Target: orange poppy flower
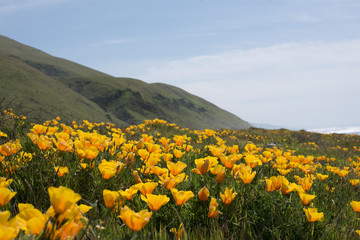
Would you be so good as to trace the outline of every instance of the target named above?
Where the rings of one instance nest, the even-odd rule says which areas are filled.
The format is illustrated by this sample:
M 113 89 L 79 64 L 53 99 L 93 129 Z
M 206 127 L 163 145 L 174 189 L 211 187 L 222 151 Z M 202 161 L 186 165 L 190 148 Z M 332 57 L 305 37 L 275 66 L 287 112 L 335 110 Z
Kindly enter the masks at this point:
M 187 166 L 187 164 L 183 162 L 179 161 L 175 163 L 171 162 L 172 161 L 167 161 L 167 167 L 171 173 L 171 174 L 175 176 L 181 173 Z
M 227 186 L 224 193 L 220 193 L 220 196 L 222 200 L 225 205 L 229 205 L 233 200 L 237 194 L 238 193 L 233 193 L 233 188 L 229 189 Z
M 305 208 L 303 209 L 306 215 L 308 221 L 311 222 L 319 221 L 323 221 L 324 217 L 324 213 L 322 212 L 317 212 L 317 208 L 309 208 L 305 209 Z
M 221 214 L 221 212 L 217 210 L 218 205 L 219 205 L 216 200 L 216 199 L 212 197 L 210 202 L 208 216 L 210 218 L 214 218 L 218 216 L 218 214 Z
M 194 197 L 194 195 L 192 191 L 179 191 L 175 188 L 171 188 L 170 190 L 175 200 L 176 204 L 180 206 L 181 205 L 185 203 L 190 199 Z
M 207 201 L 208 198 L 210 194 L 209 190 L 204 186 L 199 192 L 198 195 L 200 200 L 203 201 Z
M 311 202 L 315 197 L 316 199 L 316 195 L 313 195 L 299 192 L 299 196 L 301 201 L 304 206 L 309 204 L 310 200 Z
M 352 209 L 356 212 L 360 212 L 360 201 L 351 201 L 350 206 L 351 204 Z
M 53 207 L 56 213 L 61 214 L 68 210 L 68 209 L 72 209 L 75 205 L 75 203 L 79 201 L 81 198 L 81 196 L 73 191 L 73 190 L 66 187 L 61 186 L 57 188 L 55 187 L 49 187 L 48 190 L 51 204 Z
M 126 206 L 123 208 L 121 208 L 120 215 L 117 217 L 120 217 L 123 222 L 129 227 L 131 231 L 138 231 L 142 229 L 149 221 L 152 215 L 152 212 L 148 212 L 147 210 L 143 210 L 139 212 L 135 212 Z
M 152 182 L 148 182 L 144 183 L 139 183 L 133 186 L 136 190 L 137 188 L 145 197 L 147 194 L 151 194 L 153 191 L 158 185 L 158 183 Z
M 111 191 L 111 190 L 104 189 L 103 192 L 103 196 L 104 202 L 106 207 L 110 209 L 116 206 L 119 200 L 119 196 L 120 196 L 119 192 L 115 191 Z
M 17 193 L 18 192 L 12 192 L 10 189 L 6 188 L 0 188 L 0 207 L 2 207 L 6 205 Z
M 146 197 L 143 195 L 141 195 L 141 199 L 147 203 L 149 207 L 152 211 L 157 211 L 164 205 L 169 202 L 170 198 L 165 195 L 159 195 L 147 194 Z

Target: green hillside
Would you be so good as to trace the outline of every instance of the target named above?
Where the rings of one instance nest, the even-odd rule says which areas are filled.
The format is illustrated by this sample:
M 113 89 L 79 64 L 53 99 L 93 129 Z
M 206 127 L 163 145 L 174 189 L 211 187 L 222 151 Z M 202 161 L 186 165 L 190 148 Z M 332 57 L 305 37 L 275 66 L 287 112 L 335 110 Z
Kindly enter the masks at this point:
M 210 128 L 232 128 L 236 129 L 251 127 L 248 123 L 234 115 L 206 101 L 179 88 L 161 83 L 148 84 L 140 80 L 127 78 L 116 78 L 67 60 L 51 56 L 39 50 L 24 45 L 0 35 L 0 75 L 1 99 L 5 99 L 10 106 L 22 105 L 24 111 L 29 112 L 28 116 L 36 117 L 40 122 L 59 116 L 67 121 L 88 119 L 94 121 L 112 122 L 120 126 L 127 124 L 138 124 L 147 119 L 159 118 L 178 124 L 183 127 L 187 127 L 195 129 Z

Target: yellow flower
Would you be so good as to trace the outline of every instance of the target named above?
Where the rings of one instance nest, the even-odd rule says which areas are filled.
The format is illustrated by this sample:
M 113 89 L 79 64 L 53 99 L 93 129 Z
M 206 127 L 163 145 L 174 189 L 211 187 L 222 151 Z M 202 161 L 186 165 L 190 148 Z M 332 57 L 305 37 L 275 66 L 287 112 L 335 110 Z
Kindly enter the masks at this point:
M 7 142 L 6 144 L 0 145 L 0 153 L 4 156 L 9 156 L 18 152 L 21 148 L 20 140 L 15 140 L 17 141 L 12 142 L 14 141 Z
M 254 178 L 256 174 L 256 171 L 253 171 L 252 173 L 252 168 L 249 166 L 243 166 L 245 167 L 241 167 L 236 173 L 235 176 L 241 178 L 244 183 L 246 184 L 250 184 Z
M 119 196 L 120 196 L 119 192 L 115 191 L 111 191 L 111 190 L 104 189 L 103 192 L 103 197 L 105 204 L 106 207 L 110 209 L 114 207 L 118 204 L 119 200 Z
M 136 184 L 140 183 L 144 183 L 143 182 L 140 177 L 138 171 L 134 170 L 136 171 L 133 171 L 133 176 Z
M 286 177 L 283 176 L 271 176 L 270 179 L 265 179 L 267 186 L 267 191 L 270 192 L 276 190 L 276 191 L 281 189 L 282 185 L 282 179 Z
M 75 140 L 75 148 L 76 152 L 78 155 L 80 159 L 85 158 L 91 160 L 95 158 L 96 158 L 99 153 L 99 151 L 95 146 L 87 144 L 84 143 L 79 140 Z
M 66 132 L 62 132 L 60 133 L 55 133 L 55 135 L 57 138 L 57 140 L 54 139 L 53 141 L 57 149 L 57 150 L 67 152 L 73 152 L 73 142 L 70 138 L 69 140 L 69 134 L 65 133 Z
M 48 224 L 46 230 L 47 239 L 73 239 L 78 233 L 87 221 L 87 218 L 82 215 L 86 212 L 92 207 L 84 205 L 78 206 L 76 203 L 73 208 L 67 210 L 62 214 L 56 214 L 54 209 L 51 205 L 46 214 L 46 216 L 52 218 L 46 223 Z M 53 220 L 56 216 L 55 226 L 53 226 Z
M 335 188 L 336 187 L 334 187 L 330 189 L 331 188 L 327 185 L 326 184 L 325 188 L 327 191 L 334 192 Z
M 181 146 L 182 144 L 186 142 L 186 138 L 187 138 L 186 136 L 174 135 L 173 139 L 175 142 L 177 146 Z
M 342 170 L 338 172 L 338 174 L 340 177 L 344 177 L 350 172 L 346 170 Z
M 81 213 L 84 214 L 88 212 L 88 211 L 92 209 L 92 207 L 87 205 L 82 204 L 81 203 L 78 207 Z
M 197 167 L 196 169 L 192 169 L 192 172 L 194 172 L 200 175 L 202 175 L 206 174 L 209 170 L 211 168 L 218 164 L 217 158 L 215 157 L 207 157 L 205 158 L 195 159 L 195 163 Z
M 262 152 L 262 155 L 267 159 L 272 159 L 273 155 L 273 153 L 269 151 L 266 151 Z
M 37 145 L 41 150 L 46 151 L 52 148 L 52 138 L 47 137 L 49 136 L 41 135 L 39 138 L 38 137 L 34 143 L 37 144 Z
M 216 180 L 216 181 L 218 184 L 222 184 L 224 182 L 226 173 L 224 169 L 222 170 L 220 170 L 217 175 Z
M 197 166 L 197 169 L 193 169 L 192 171 L 198 173 L 196 174 L 202 175 L 206 174 L 209 169 L 209 161 L 208 159 L 204 159 L 206 160 L 196 162 L 195 160 L 195 162 Z
M 208 198 L 210 194 L 208 189 L 204 186 L 199 192 L 198 195 L 200 200 L 203 201 L 207 201 Z
M 147 195 L 145 194 L 152 194 L 153 190 L 158 186 L 158 183 L 152 182 L 147 182 L 145 183 L 139 183 L 133 186 L 133 187 L 137 189 L 145 196 Z
M 0 177 L 0 188 L 5 188 L 9 186 L 13 181 L 12 179 L 5 180 L 7 179 L 4 177 Z
M 145 142 L 145 145 L 149 153 L 157 153 L 161 152 L 160 145 L 147 142 L 146 144 Z
M 0 132 L 0 137 L 7 137 L 9 136 L 5 133 L 1 131 Z
M 221 214 L 221 212 L 217 210 L 218 204 L 215 198 L 212 197 L 210 202 L 208 216 L 210 218 L 214 218 L 218 216 L 218 214 Z
M 309 191 L 313 183 L 313 179 L 312 181 L 311 177 L 304 177 L 302 180 L 301 184 L 302 188 L 306 191 Z
M 161 154 L 153 153 L 151 153 L 149 157 L 145 163 L 148 165 L 153 166 L 154 166 L 159 162 L 162 160 L 160 158 Z
M 59 229 L 58 229 L 54 232 L 53 237 L 48 237 L 51 239 L 59 239 L 61 240 L 74 239 L 78 234 L 83 227 L 84 225 L 82 221 L 78 221 L 73 220 L 65 222 Z M 86 218 L 81 218 L 84 219 Z
M 169 171 L 167 168 L 163 168 L 156 166 L 152 166 L 148 164 L 147 165 L 146 163 L 147 167 L 149 167 L 151 172 L 156 175 L 159 176 L 163 176 L 161 175 L 167 176 Z
M 33 234 L 37 235 L 43 230 L 45 226 L 46 220 L 45 216 L 37 209 L 35 209 L 33 205 L 29 204 L 22 204 L 20 203 L 18 207 L 20 212 L 16 217 L 18 221 L 18 226 L 28 234 Z
M 352 183 L 350 184 L 354 186 L 357 185 L 360 181 L 359 179 L 350 179 L 349 182 Z
M 128 152 L 126 157 L 125 158 L 125 162 L 127 166 L 129 166 L 135 163 L 135 153 L 131 152 Z
M 328 175 L 325 175 L 318 173 L 316 174 L 319 180 L 321 180 L 321 181 L 326 179 L 327 177 L 328 179 Z
M 27 221 L 26 228 L 27 228 L 25 232 L 28 234 L 31 233 L 29 234 L 35 235 L 39 235 L 42 231 L 44 229 L 45 225 L 46 222 L 45 217 L 41 218 L 33 217 Z
M 231 169 L 234 165 L 236 162 L 237 161 L 241 159 L 242 155 L 240 154 L 233 154 L 229 156 L 227 156 L 223 154 L 222 153 L 219 157 L 221 161 L 224 165 L 226 168 L 230 168 Z
M 180 206 L 181 205 L 185 203 L 190 199 L 194 197 L 194 195 L 192 191 L 179 191 L 175 188 L 171 188 L 170 190 L 175 200 L 176 204 Z
M 334 167 L 333 167 L 329 165 L 327 165 L 326 168 L 329 172 L 333 172 Z
M 69 170 L 67 167 L 60 167 L 54 166 L 55 172 L 56 170 L 57 175 L 61 177 L 65 175 Z
M 133 231 L 138 231 L 142 229 L 149 221 L 152 215 L 152 212 L 148 212 L 147 210 L 143 210 L 137 213 L 132 210 L 126 206 L 123 208 L 121 208 L 121 211 L 119 216 L 126 225 Z
M 317 208 L 306 208 L 308 209 L 303 208 L 304 211 L 306 215 L 308 221 L 311 222 L 319 221 L 323 221 L 324 217 L 324 213 L 322 212 L 317 212 Z
M 212 155 L 217 157 L 224 152 L 225 149 L 211 145 L 210 147 L 209 145 L 209 149 L 212 154 Z
M 6 188 L 0 188 L 0 207 L 2 207 L 6 205 L 17 193 L 18 192 L 12 192 L 10 189 Z
M 147 160 L 150 154 L 146 149 L 139 149 L 138 152 L 139 156 L 140 154 L 141 159 L 145 161 L 146 160 Z
M 289 193 L 293 191 L 297 191 L 298 189 L 298 185 L 295 183 L 291 183 L 285 178 L 287 177 L 281 176 L 281 189 L 280 189 L 284 195 Z
M 233 193 L 233 188 L 229 189 L 227 186 L 224 193 L 221 193 L 220 191 L 220 196 L 222 200 L 225 205 L 229 205 L 233 200 L 237 194 L 238 193 Z
M 175 149 L 174 148 L 173 153 L 176 158 L 180 158 L 186 153 L 181 151 L 182 150 Z
M 169 190 L 174 187 L 176 187 L 176 185 L 184 181 L 187 177 L 185 173 L 182 173 L 176 176 L 172 176 L 174 175 L 170 174 L 170 177 L 165 175 L 159 177 L 161 181 L 159 182 L 166 187 Z
M 16 218 L 12 218 L 9 222 L 9 220 L 11 213 L 8 211 L 3 211 L 5 212 L 0 212 L 0 239 L 4 240 L 8 240 L 15 239 L 17 236 L 19 232 L 19 230 L 18 223 Z
M 164 161 L 166 162 L 170 161 L 173 157 L 173 155 L 169 153 L 163 153 L 162 156 Z
M 298 167 L 306 174 L 312 174 L 315 170 L 316 168 L 312 165 L 307 164 L 303 165 L 299 165 Z
M 193 150 L 193 146 L 184 144 L 183 147 L 183 149 L 187 152 L 188 152 L 192 150 Z
M 278 168 L 277 170 L 281 173 L 279 174 L 285 175 L 291 171 L 291 169 L 286 169 Z
M 114 176 L 115 176 L 116 173 L 121 171 L 124 165 L 123 163 L 116 161 L 112 160 L 108 161 L 104 159 L 103 159 L 101 163 L 98 166 L 98 168 L 101 174 L 104 179 L 108 179 Z
M 234 154 L 239 152 L 239 146 L 238 145 L 234 145 L 232 146 L 228 146 L 227 149 L 228 153 L 233 153 Z M 236 140 L 236 137 L 235 138 Z
M 47 129 L 47 127 L 39 124 L 35 124 L 37 125 L 34 125 L 32 129 L 30 130 L 32 133 L 40 135 L 41 134 L 46 133 Z
M 53 187 L 49 187 L 48 190 L 51 204 L 53 207 L 55 211 L 55 213 L 61 214 L 68 210 L 68 209 L 72 209 L 75 205 L 75 203 L 79 201 L 81 198 L 81 196 L 73 191 L 73 190 L 66 187 L 60 186 L 59 188 Z
M 167 167 L 172 175 L 176 176 L 177 175 L 181 173 L 183 169 L 185 169 L 187 166 L 187 164 L 183 162 L 179 161 L 175 163 L 171 162 L 172 161 L 167 161 Z
M 157 211 L 171 199 L 165 195 L 159 195 L 147 194 L 146 197 L 143 195 L 141 195 L 141 199 L 147 203 L 149 207 L 152 211 Z
M 245 160 L 246 164 L 252 168 L 256 167 L 258 165 L 262 165 L 262 161 L 256 156 L 252 154 L 245 154 Z
M 304 206 L 306 205 L 315 198 L 316 198 L 316 195 L 312 195 L 304 193 L 299 192 L 299 196 L 301 201 Z
M 338 167 L 333 167 L 332 172 L 335 174 L 337 174 L 342 170 Z
M 138 191 L 138 189 L 133 186 L 128 189 L 124 190 L 120 190 L 118 191 L 121 197 L 124 199 L 129 201 L 132 200 L 132 199 Z
M 171 139 L 168 139 L 164 137 L 161 137 L 159 141 L 160 141 L 163 146 L 169 145 L 167 144 L 169 143 Z
M 224 180 L 226 175 L 226 170 L 224 166 L 218 164 L 218 165 L 213 166 L 215 167 L 210 168 L 210 172 L 215 175 L 217 175 L 216 180 L 216 182 L 220 184 L 223 183 Z
M 356 212 L 360 212 L 360 201 L 351 201 L 350 206 L 351 204 L 352 209 Z
M 170 229 L 170 233 L 171 232 L 175 234 L 175 238 L 176 240 L 180 240 L 183 233 L 183 225 L 182 222 L 177 230 L 175 227 Z

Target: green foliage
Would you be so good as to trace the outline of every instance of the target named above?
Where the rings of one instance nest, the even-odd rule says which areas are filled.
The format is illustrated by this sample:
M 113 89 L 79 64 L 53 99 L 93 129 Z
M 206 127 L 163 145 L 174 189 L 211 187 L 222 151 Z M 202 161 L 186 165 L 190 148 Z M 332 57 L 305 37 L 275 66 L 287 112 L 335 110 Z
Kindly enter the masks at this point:
M 302 131 L 251 129 L 233 131 L 229 130 L 218 130 L 206 135 L 204 131 L 193 131 L 156 120 L 121 130 L 125 141 L 112 152 L 107 148 L 92 160 L 80 159 L 76 151 L 68 152 L 60 151 L 54 146 L 48 150 L 41 150 L 27 135 L 34 125 L 23 117 L 17 117 L 10 111 L 0 113 L 0 130 L 9 136 L 1 138 L 1 144 L 19 139 L 22 147 L 18 153 L 5 157 L 0 168 L 1 175 L 13 180 L 9 188 L 18 193 L 3 210 L 10 210 L 13 217 L 18 213 L 17 204 L 22 203 L 31 203 L 44 214 L 51 205 L 47 189 L 52 186 L 65 186 L 80 194 L 82 198 L 78 203 L 92 206 L 91 211 L 86 214 L 88 220 L 87 224 L 79 234 L 77 238 L 102 239 L 127 238 L 138 239 L 175 239 L 174 229 L 179 230 L 179 226 L 183 224 L 182 239 L 334 239 L 355 238 L 360 225 L 358 213 L 354 212 L 350 206 L 350 202 L 360 200 L 359 185 L 353 186 L 349 183 L 349 179 L 359 179 L 354 166 L 347 176 L 341 177 L 327 170 L 326 166 L 346 167 L 357 161 L 360 143 L 360 136 L 332 134 L 326 135 Z M 137 169 L 143 181 L 161 182 L 157 175 L 147 173 L 143 160 L 139 154 L 135 155 L 134 162 L 126 166 L 114 176 L 108 179 L 104 179 L 98 168 L 102 160 L 116 160 L 126 164 L 125 144 L 138 145 L 141 139 L 145 139 L 145 134 L 153 137 L 153 144 L 161 144 L 160 137 L 171 139 L 170 143 L 175 144 L 174 136 L 184 136 L 185 144 L 177 147 L 193 146 L 193 150 L 187 152 L 181 157 L 172 161 L 182 161 L 188 165 L 184 171 L 188 177 L 187 181 L 181 182 L 175 187 L 179 190 L 192 191 L 195 196 L 186 203 L 180 206 L 176 204 L 170 191 L 160 183 L 152 194 L 168 196 L 171 200 L 158 211 L 153 213 L 149 223 L 140 232 L 133 232 L 120 220 L 118 212 L 106 208 L 103 196 L 104 188 L 112 191 L 125 190 L 136 183 L 132 173 Z M 317 196 L 312 202 L 319 212 L 324 212 L 324 221 L 311 223 L 307 221 L 303 210 L 303 206 L 296 192 L 284 194 L 279 191 L 267 192 L 264 179 L 280 174 L 272 165 L 277 158 L 254 168 L 256 175 L 251 184 L 244 184 L 240 179 L 234 179 L 232 169 L 227 169 L 224 182 L 218 183 L 210 172 L 203 175 L 198 175 L 191 171 L 196 168 L 195 159 L 213 155 L 208 146 L 239 146 L 240 153 L 245 154 L 248 150 L 244 147 L 253 142 L 257 147 L 259 156 L 265 151 L 291 152 L 292 156 L 314 157 L 324 160 L 313 160 L 323 166 L 315 172 L 329 175 L 325 181 L 315 180 L 309 193 Z M 109 125 L 84 122 L 76 126 L 78 130 L 100 134 L 111 140 L 114 132 L 119 131 Z M 138 192 L 126 205 L 137 212 L 148 208 Z M 237 195 L 230 205 L 223 205 L 219 194 L 224 192 L 226 187 L 233 188 Z M 219 204 L 218 209 L 221 213 L 215 218 L 208 218 L 209 205 L 211 196 L 215 198 Z M 210 197 L 204 202 L 199 200 L 197 194 L 204 185 L 210 190 Z M 296 182 L 296 175 L 303 177 L 305 174 L 298 168 L 285 175 L 290 182 Z M 68 166 L 69 172 L 60 177 L 53 166 Z M 59 127 L 58 132 L 65 130 L 64 125 L 60 126 L 54 119 L 44 124 L 49 127 Z M 80 163 L 86 163 L 95 166 L 83 169 Z M 23 232 L 19 234 L 19 239 L 27 239 L 28 235 Z M 156 166 L 166 168 L 166 162 L 160 161 Z M 74 131 L 73 135 L 78 137 L 79 132 Z M 146 150 L 146 145 L 138 147 Z M 30 158 L 25 153 L 31 153 Z
M 154 117 L 161 116 L 179 120 L 180 125 L 204 128 L 209 125 L 200 117 L 205 116 L 213 122 L 226 118 L 230 121 L 220 127 L 238 127 L 240 123 L 237 118 L 232 118 L 217 108 L 213 108 L 202 100 L 179 89 L 164 84 L 149 84 L 133 79 L 117 79 L 73 63 L 52 57 L 39 51 L 0 37 L 0 50 L 0 86 L 4 93 L 9 93 L 8 97 L 0 99 L 0 129 L 1 133 L 0 142 L 1 151 L 4 144 L 20 142 L 22 148 L 7 157 L 1 153 L 0 176 L 13 180 L 9 187 L 18 194 L 0 210 L 9 210 L 12 217 L 19 213 L 18 203 L 31 203 L 44 214 L 51 206 L 48 190 L 51 186 L 66 186 L 82 196 L 78 203 L 92 206 L 77 239 L 175 239 L 182 223 L 183 228 L 182 239 L 354 239 L 359 236 L 355 231 L 360 229 L 359 213 L 351 209 L 350 202 L 360 200 L 360 185 L 351 186 L 349 179 L 359 179 L 359 169 L 360 135 L 320 134 L 303 131 L 268 130 L 252 128 L 241 130 L 222 129 L 214 131 L 199 130 L 195 131 L 159 120 L 147 121 L 138 125 L 125 126 L 121 119 L 129 123 L 139 124 L 146 116 Z M 148 224 L 138 232 L 132 232 L 119 217 L 119 210 L 106 208 L 103 193 L 105 189 L 115 191 L 128 189 L 136 183 L 132 172 L 136 170 L 144 182 L 159 182 L 153 194 L 168 196 L 170 201 L 153 214 Z M 303 209 L 303 205 L 295 190 L 285 195 L 280 190 L 268 191 L 265 179 L 280 175 L 276 161 L 286 153 L 297 159 L 306 159 L 300 166 L 310 165 L 315 168 L 313 175 L 315 179 L 308 193 L 317 196 L 310 204 L 324 214 L 324 221 L 308 222 Z M 272 153 L 272 158 L 252 168 L 257 174 L 250 184 L 245 184 L 242 180 L 234 178 L 234 169 L 225 169 L 224 183 L 219 183 L 211 172 L 201 175 L 194 173 L 196 159 L 214 156 L 209 146 L 227 149 L 223 154 L 230 155 L 227 151 L 228 147 L 239 146 L 239 153 L 265 157 L 265 150 Z M 172 152 L 175 147 L 186 153 L 172 162 L 182 161 L 188 165 L 184 170 L 187 179 L 176 186 L 177 190 L 192 191 L 195 196 L 180 207 L 176 204 L 172 195 L 159 176 L 151 172 L 151 168 L 137 151 L 148 148 L 144 142 L 160 145 L 161 152 Z M 98 141 L 107 146 L 93 159 L 81 157 L 76 148 L 75 140 L 79 140 L 81 133 L 92 133 L 87 142 Z M 35 122 L 56 117 L 63 113 L 61 121 L 67 125 L 59 124 L 56 119 L 43 123 L 48 132 L 39 134 L 50 138 L 50 148 L 46 150 L 39 149 L 39 144 L 28 135 L 34 130 Z M 65 130 L 71 126 L 72 151 L 64 151 L 55 146 L 60 137 L 48 130 L 53 127 L 59 133 Z M 109 179 L 105 179 L 100 172 L 99 166 L 103 159 L 124 164 L 122 169 Z M 149 208 L 138 192 L 132 200 L 123 202 L 136 212 Z M 305 171 L 298 167 L 286 166 L 292 168 L 285 176 L 290 183 L 297 183 L 297 177 L 305 177 Z M 14 114 L 8 107 L 14 107 L 16 114 L 40 107 L 45 115 L 34 114 L 30 120 Z M 233 188 L 237 195 L 229 205 L 223 204 L 220 195 L 227 188 Z M 210 197 L 215 198 L 221 213 L 215 218 L 208 217 Z M 197 194 L 204 185 L 210 190 L 210 196 L 206 202 L 201 202 Z M 80 122 L 79 118 L 86 118 L 96 122 L 116 121 L 123 128 L 115 128 L 112 124 Z M 342 170 L 349 168 L 348 174 L 341 176 L 328 168 L 337 167 Z M 171 147 L 167 150 L 161 142 L 160 137 L 169 138 Z M 68 172 L 61 177 L 54 166 L 68 168 Z M 155 166 L 166 169 L 168 164 L 162 159 Z M 184 144 L 176 145 L 175 136 L 183 136 Z M 18 239 L 33 239 L 22 230 Z M 316 178 L 316 172 L 329 176 L 323 181 Z M 125 140 L 115 147 L 116 134 Z M 256 150 L 246 150 L 250 143 L 256 145 Z M 27 101 L 10 97 L 14 95 L 26 97 Z M 235 164 L 246 164 L 245 156 Z M 129 161 L 129 152 L 135 153 L 133 161 Z M 194 147 L 186 152 L 187 145 Z M 153 139 L 145 141 L 146 135 Z M 132 146 L 129 151 L 127 144 Z

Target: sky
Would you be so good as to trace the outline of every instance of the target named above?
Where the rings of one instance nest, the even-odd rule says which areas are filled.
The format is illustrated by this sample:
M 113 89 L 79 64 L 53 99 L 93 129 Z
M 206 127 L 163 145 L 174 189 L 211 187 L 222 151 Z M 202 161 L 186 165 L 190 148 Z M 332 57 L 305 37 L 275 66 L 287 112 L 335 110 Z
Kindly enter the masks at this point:
M 360 0 L 354 0 L 103 0 L 0 0 L 0 34 L 58 57 L 67 59 L 117 77 L 128 77 L 140 79 L 148 83 L 160 82 L 176 86 L 203 98 L 251 123 L 260 123 L 296 129 L 305 129 L 352 126 L 360 126 Z

